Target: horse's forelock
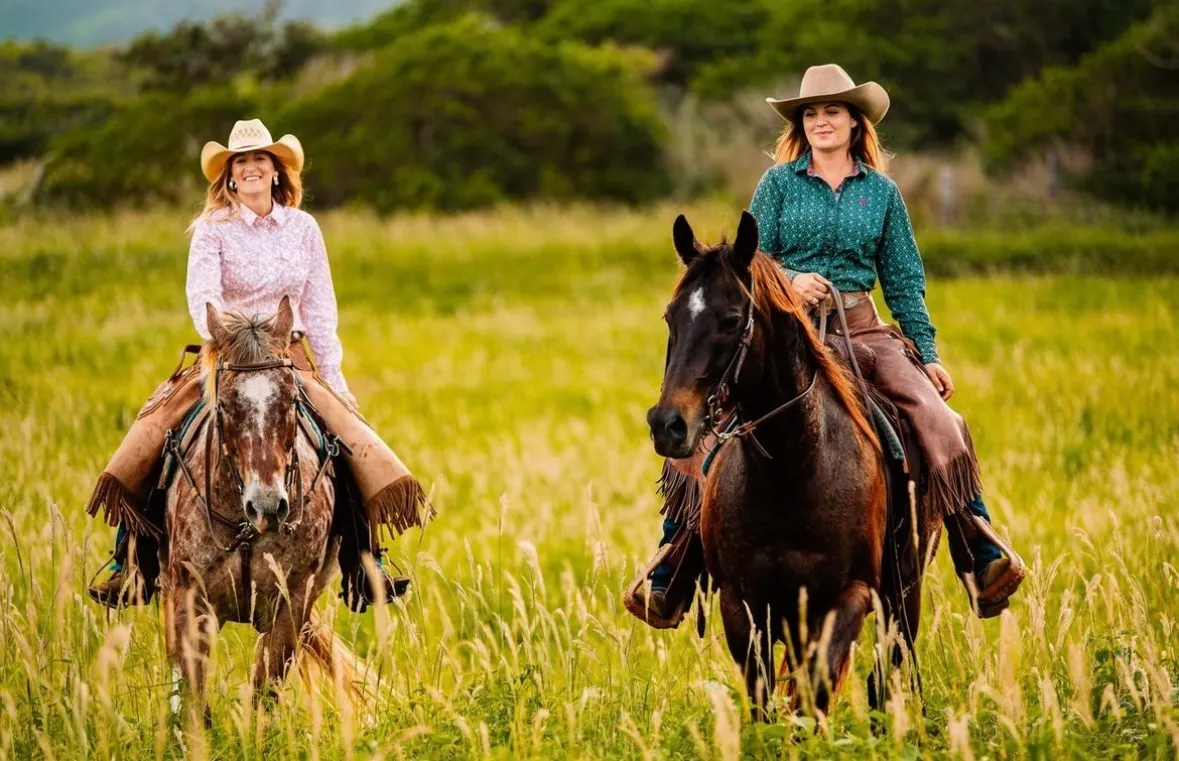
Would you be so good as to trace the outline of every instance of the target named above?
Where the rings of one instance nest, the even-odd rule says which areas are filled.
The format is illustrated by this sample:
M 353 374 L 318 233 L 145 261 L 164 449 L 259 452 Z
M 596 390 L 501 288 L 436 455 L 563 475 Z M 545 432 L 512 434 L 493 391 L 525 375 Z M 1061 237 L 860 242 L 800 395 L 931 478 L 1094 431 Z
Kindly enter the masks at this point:
M 225 362 L 236 364 L 257 364 L 282 355 L 286 348 L 281 337 L 276 338 L 272 334 L 277 318 L 257 316 L 248 317 L 239 313 L 230 313 L 224 316 L 227 335 L 222 345 L 216 347 L 218 353 Z
M 712 266 L 718 261 L 731 270 L 729 262 L 734 248 L 723 236 L 721 242 L 709 247 L 702 247 L 697 255 L 688 266 L 684 268 L 673 292 L 673 298 L 678 298 L 687 287 L 689 283 L 693 283 L 700 278 L 703 270 Z

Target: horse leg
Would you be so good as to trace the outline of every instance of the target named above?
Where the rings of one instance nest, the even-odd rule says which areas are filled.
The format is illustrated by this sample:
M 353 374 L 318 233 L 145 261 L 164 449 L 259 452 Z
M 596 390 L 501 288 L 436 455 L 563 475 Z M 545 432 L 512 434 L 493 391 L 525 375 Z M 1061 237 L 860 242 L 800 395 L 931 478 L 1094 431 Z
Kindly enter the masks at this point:
M 262 698 L 277 699 L 279 690 L 295 658 L 298 631 L 288 606 L 284 600 L 279 606 L 270 629 L 259 638 L 255 651 L 255 662 L 253 672 L 254 700 L 256 705 Z
M 891 669 L 897 669 L 903 665 L 907 650 L 912 666 L 911 688 L 921 696 L 922 687 L 915 648 L 922 606 L 922 581 L 919 577 L 909 589 L 903 600 L 899 603 L 891 596 L 882 597 L 883 628 L 887 636 L 894 621 L 896 625 L 897 637 L 887 648 Z M 874 667 L 868 679 L 869 706 L 874 710 L 882 710 L 888 697 L 888 679 L 883 661 L 883 653 L 877 651 Z
M 206 726 L 211 726 L 211 710 L 206 699 L 206 679 L 212 632 L 208 630 L 210 621 L 216 622 L 211 613 L 199 613 L 197 600 L 198 590 L 194 587 L 187 587 L 168 594 L 164 601 L 167 621 L 166 634 L 167 651 L 173 666 L 172 678 L 173 684 L 170 705 L 173 715 L 180 716 L 184 697 L 189 701 L 189 719 L 195 721 L 199 713 Z
M 742 667 L 748 694 L 752 704 L 752 720 L 758 722 L 768 721 L 766 709 L 773 690 L 775 674 L 772 661 L 773 643 L 769 632 L 754 626 L 744 602 L 737 597 L 727 584 L 720 588 L 720 610 L 728 647 L 733 658 Z
M 886 691 L 886 676 L 882 648 L 876 647 L 873 651 L 873 667 L 867 679 L 867 691 L 870 710 L 879 711 L 883 709 L 887 698 Z M 896 614 L 896 607 L 891 597 L 886 595 L 881 597 L 881 620 L 876 622 L 877 632 L 883 630 L 887 638 L 891 624 Z M 895 666 L 897 655 L 895 648 L 890 648 L 891 660 Z
M 899 622 L 899 628 L 901 639 L 894 648 L 893 655 L 893 667 L 898 667 L 903 663 L 905 650 L 909 655 L 912 671 L 911 686 L 923 702 L 923 691 L 917 659 L 915 644 L 919 626 L 922 603 L 922 580 L 919 576 L 908 592 L 902 607 L 902 616 Z M 922 709 L 924 713 L 924 703 Z
M 819 714 L 826 715 L 833 695 L 837 692 L 850 666 L 850 652 L 861 631 L 864 620 L 871 606 L 871 594 L 868 585 L 862 581 L 856 580 L 845 587 L 822 622 L 820 628 L 811 630 L 811 637 L 828 643 L 825 654 L 816 648 L 809 659 L 808 670 L 814 691 L 815 707 Z

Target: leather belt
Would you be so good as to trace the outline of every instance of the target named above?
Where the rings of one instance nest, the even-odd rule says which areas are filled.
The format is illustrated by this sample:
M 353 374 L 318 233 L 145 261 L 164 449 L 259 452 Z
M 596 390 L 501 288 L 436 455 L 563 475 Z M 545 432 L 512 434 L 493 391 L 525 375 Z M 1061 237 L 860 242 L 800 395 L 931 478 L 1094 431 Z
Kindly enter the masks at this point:
M 869 292 L 843 292 L 838 294 L 842 301 L 844 309 L 851 309 L 870 298 Z M 830 294 L 820 305 L 824 304 L 829 308 L 834 308 L 835 304 L 832 296 Z

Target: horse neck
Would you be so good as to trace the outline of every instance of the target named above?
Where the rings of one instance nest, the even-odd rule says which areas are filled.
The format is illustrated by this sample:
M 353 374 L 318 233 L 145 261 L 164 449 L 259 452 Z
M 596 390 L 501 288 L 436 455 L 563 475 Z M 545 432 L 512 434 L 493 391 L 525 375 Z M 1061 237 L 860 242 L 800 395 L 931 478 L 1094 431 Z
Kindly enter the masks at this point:
M 819 431 L 817 411 L 821 405 L 820 383 L 816 385 L 815 393 L 807 394 L 820 369 L 797 318 L 788 314 L 773 314 L 769 325 L 758 324 L 755 329 L 760 332 L 760 339 L 755 337 L 755 348 L 750 357 L 752 367 L 747 368 L 748 378 L 740 378 L 737 388 L 737 399 L 746 421 L 756 420 L 784 404 L 808 394 L 789 409 L 768 420 L 757 429 L 757 437 L 764 443 L 771 439 L 792 447 L 811 445 Z

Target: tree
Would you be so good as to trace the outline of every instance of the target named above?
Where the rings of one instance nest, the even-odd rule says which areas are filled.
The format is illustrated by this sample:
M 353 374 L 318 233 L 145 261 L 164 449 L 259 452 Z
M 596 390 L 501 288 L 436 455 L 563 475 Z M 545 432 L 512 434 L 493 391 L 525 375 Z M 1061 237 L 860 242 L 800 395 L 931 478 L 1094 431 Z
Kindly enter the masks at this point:
M 204 183 L 199 173 L 199 152 L 205 141 L 214 137 L 223 139 L 235 121 L 256 109 L 258 101 L 243 97 L 230 88 L 207 88 L 184 93 L 152 92 L 143 95 L 118 110 L 102 123 L 73 129 L 55 138 L 51 144 L 52 152 L 39 193 L 40 201 L 63 203 L 76 207 L 111 206 L 139 206 L 192 200 L 195 188 Z
M 537 33 L 553 41 L 573 39 L 596 45 L 605 42 L 644 46 L 661 53 L 666 58 L 660 79 L 681 88 L 686 87 L 700 67 L 735 56 L 747 56 L 755 53 L 757 40 L 756 30 L 768 21 L 770 14 L 768 7 L 762 0 L 734 0 L 722 3 L 714 0 L 599 0 L 593 3 L 585 3 L 578 0 L 562 0 L 537 26 Z
M 356 200 L 382 209 L 419 208 L 458 209 L 523 198 L 610 198 L 633 202 L 659 195 L 668 188 L 661 151 L 662 125 L 643 77 L 650 56 L 629 55 L 568 42 L 554 45 L 481 16 L 468 16 L 449 24 L 437 25 L 403 36 L 347 79 L 292 104 L 280 118 L 284 130 L 302 135 L 310 156 L 307 174 L 317 200 L 330 205 Z
M 761 28 L 757 53 L 744 59 L 729 59 L 701 74 L 698 91 L 713 97 L 767 82 L 778 82 L 780 95 L 795 85 L 807 66 L 836 61 L 858 82 L 874 80 L 887 87 L 893 100 L 885 132 L 900 145 L 944 145 L 969 135 L 983 106 L 1002 98 L 1012 86 L 1049 66 L 1072 64 L 1096 45 L 1116 37 L 1132 23 L 1145 17 L 1157 0 L 986 0 L 794 0 L 775 5 L 770 21 Z
M 1166 0 L 1145 20 L 1083 58 L 1076 66 L 1050 68 L 1013 90 L 1007 99 L 987 111 L 985 152 L 993 167 L 1008 166 L 1034 151 L 1061 144 L 1079 146 L 1091 156 L 1095 166 L 1075 178 L 1079 186 L 1105 198 L 1179 211 L 1179 76 L 1179 0 Z
M 250 74 L 264 81 L 274 81 L 291 77 L 309 60 L 327 49 L 327 37 L 311 24 L 294 20 L 277 27 L 276 18 L 282 3 L 271 0 L 257 16 L 230 14 L 218 17 L 207 23 L 181 22 L 166 34 L 150 32 L 135 38 L 119 57 L 126 64 L 142 72 L 141 87 L 149 91 L 188 92 L 202 87 L 227 85 L 242 74 Z

